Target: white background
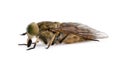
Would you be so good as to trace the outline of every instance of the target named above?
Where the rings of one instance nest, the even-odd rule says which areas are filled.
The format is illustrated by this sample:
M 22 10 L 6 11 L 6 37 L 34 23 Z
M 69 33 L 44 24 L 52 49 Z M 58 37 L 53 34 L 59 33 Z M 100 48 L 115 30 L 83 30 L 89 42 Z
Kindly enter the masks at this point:
M 120 24 L 119 19 L 120 21 L 120 4 L 119 0 L 0 0 L 0 61 L 64 61 L 104 61 L 120 61 L 120 27 L 119 29 Z M 90 26 L 91 27 L 104 32 L 108 34 L 109 36 L 109 38 L 104 39 L 100 39 L 100 42 L 96 42 L 94 41 L 90 42 L 73 44 L 67 45 L 62 45 L 52 46 L 48 49 L 45 49 L 46 46 L 44 45 L 38 44 L 36 48 L 35 49 L 30 51 L 26 51 L 27 47 L 25 46 L 19 46 L 16 44 L 21 43 L 25 43 L 27 37 L 25 36 L 20 36 L 20 34 L 26 31 L 26 27 L 29 23 L 34 22 L 39 22 L 42 21 L 50 21 L 69 22 L 76 22 L 85 24 Z

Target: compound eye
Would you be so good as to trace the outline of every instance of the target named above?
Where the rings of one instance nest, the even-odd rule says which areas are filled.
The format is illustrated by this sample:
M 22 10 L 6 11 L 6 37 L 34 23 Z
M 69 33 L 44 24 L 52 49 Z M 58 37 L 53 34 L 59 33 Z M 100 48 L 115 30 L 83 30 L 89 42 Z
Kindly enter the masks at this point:
M 30 47 L 32 43 L 32 40 L 30 38 L 27 43 L 27 47 Z

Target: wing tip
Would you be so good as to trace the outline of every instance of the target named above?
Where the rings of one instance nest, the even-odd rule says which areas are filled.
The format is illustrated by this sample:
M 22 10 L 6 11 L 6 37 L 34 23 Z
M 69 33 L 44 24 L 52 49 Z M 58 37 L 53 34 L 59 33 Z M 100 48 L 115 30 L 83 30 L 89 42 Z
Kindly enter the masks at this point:
M 96 38 L 99 39 L 108 38 L 109 37 L 106 33 L 102 32 L 96 34 Z

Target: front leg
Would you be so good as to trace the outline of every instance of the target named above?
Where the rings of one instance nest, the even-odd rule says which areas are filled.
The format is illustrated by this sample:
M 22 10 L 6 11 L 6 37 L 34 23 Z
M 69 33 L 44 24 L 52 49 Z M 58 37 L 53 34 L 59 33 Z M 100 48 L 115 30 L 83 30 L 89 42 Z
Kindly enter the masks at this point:
M 30 47 L 32 43 L 33 45 L 34 43 L 33 44 L 31 39 L 28 39 L 27 42 L 27 44 L 17 44 L 20 45 L 24 45 L 28 47 Z
M 27 34 L 27 32 L 21 34 L 22 36 Z
M 20 45 L 26 45 L 24 46 L 28 45 L 24 43 L 22 44 L 17 44 Z
M 28 50 L 34 49 L 35 48 L 37 43 L 32 43 L 35 45 L 31 48 L 27 49 Z
M 27 34 L 27 32 L 23 33 L 19 35 L 23 35 L 22 36 Z M 24 43 L 22 44 L 17 44 L 20 45 L 26 45 L 26 46 L 28 45 Z
M 27 33 L 26 31 L 25 33 L 20 34 L 22 35 L 22 36 L 27 34 L 28 38 L 27 39 L 27 44 L 23 43 L 24 44 L 17 44 L 20 45 L 26 45 L 28 47 L 32 44 L 33 44 L 31 39 L 33 39 L 31 38 L 33 37 L 28 34 Z
M 33 47 L 26 49 L 29 50 L 34 49 L 35 48 L 37 43 L 39 42 L 39 38 L 38 36 L 35 43 L 33 43 L 34 45 Z

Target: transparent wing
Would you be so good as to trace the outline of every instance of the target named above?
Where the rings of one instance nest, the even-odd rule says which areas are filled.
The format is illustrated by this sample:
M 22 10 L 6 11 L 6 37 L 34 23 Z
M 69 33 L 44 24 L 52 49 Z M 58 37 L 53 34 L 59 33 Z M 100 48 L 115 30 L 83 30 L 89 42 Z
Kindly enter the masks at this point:
M 62 32 L 75 34 L 81 36 L 86 36 L 86 37 L 90 36 L 94 36 L 95 39 L 105 38 L 108 37 L 104 32 L 101 32 L 90 27 L 86 25 L 79 23 L 73 23 L 69 22 L 71 23 L 62 23 L 60 27 L 53 30 L 56 31 L 54 30 Z

